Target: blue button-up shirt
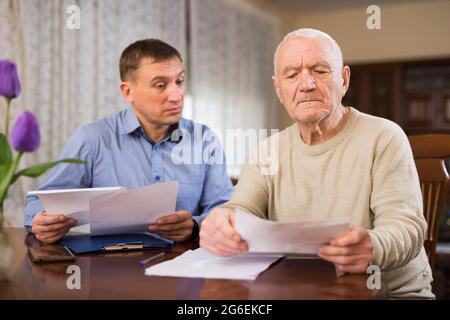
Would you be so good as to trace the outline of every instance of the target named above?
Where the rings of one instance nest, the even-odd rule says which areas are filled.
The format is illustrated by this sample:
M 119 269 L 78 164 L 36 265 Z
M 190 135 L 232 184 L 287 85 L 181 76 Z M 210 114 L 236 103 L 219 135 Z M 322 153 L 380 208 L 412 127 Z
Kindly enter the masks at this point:
M 64 148 L 60 158 L 74 158 L 84 160 L 87 164 L 59 164 L 51 170 L 40 186 L 39 190 L 123 186 L 130 190 L 161 182 L 179 180 L 179 187 L 176 204 L 176 210 L 186 210 L 192 212 L 193 218 L 199 225 L 211 209 L 229 200 L 232 190 L 232 186 L 226 171 L 225 157 L 216 137 L 207 127 L 182 118 L 162 141 L 155 143 L 146 135 L 131 107 L 123 111 L 77 129 Z M 32 217 L 44 209 L 37 196 L 27 196 L 25 203 L 25 226 L 32 226 Z M 189 157 L 193 161 L 186 161 Z

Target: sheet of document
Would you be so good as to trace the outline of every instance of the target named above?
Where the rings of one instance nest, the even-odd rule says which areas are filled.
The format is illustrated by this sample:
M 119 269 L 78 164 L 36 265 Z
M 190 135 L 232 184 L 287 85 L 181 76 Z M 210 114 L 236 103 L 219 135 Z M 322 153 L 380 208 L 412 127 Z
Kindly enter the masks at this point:
M 49 215 L 63 214 L 77 220 L 79 226 L 84 225 L 89 223 L 89 200 L 94 197 L 100 195 L 109 194 L 113 192 L 126 190 L 124 189 L 126 188 L 118 186 L 119 187 L 90 188 L 71 189 L 49 190 L 41 190 L 28 192 L 28 195 L 34 195 L 38 196 L 44 208 Z
M 100 235 L 148 232 L 148 225 L 155 222 L 157 218 L 174 212 L 175 211 L 178 188 L 178 181 L 170 181 L 168 182 L 154 184 L 138 189 L 122 191 L 101 195 L 90 199 L 90 210 L 91 236 Z
M 212 254 L 201 248 L 194 250 L 189 250 L 174 259 L 157 264 L 150 267 L 145 270 L 145 274 L 149 276 L 162 276 L 177 277 L 200 278 L 226 279 L 243 280 L 254 280 L 273 263 L 282 257 L 282 255 L 261 255 L 255 256 L 247 255 L 243 255 L 232 257 L 223 257 Z
M 316 254 L 320 245 L 327 243 L 337 235 L 345 231 L 349 225 L 349 220 L 347 219 L 304 222 L 278 222 L 262 219 L 254 215 L 236 209 L 235 220 L 235 227 L 238 232 L 247 242 L 249 246 L 249 252 L 256 253 L 300 254 Z

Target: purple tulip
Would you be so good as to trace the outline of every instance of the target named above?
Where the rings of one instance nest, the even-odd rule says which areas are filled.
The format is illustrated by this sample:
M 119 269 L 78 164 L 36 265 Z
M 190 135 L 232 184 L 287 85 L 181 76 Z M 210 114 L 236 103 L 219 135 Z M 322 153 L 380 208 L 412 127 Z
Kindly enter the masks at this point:
M 10 99 L 16 98 L 20 94 L 21 87 L 17 72 L 16 65 L 8 60 L 0 60 L 0 95 Z
M 30 112 L 25 111 L 19 116 L 15 122 L 10 135 L 12 145 L 15 150 L 19 152 L 32 152 L 36 150 L 39 146 L 40 142 L 40 135 L 38 123 L 37 118 Z

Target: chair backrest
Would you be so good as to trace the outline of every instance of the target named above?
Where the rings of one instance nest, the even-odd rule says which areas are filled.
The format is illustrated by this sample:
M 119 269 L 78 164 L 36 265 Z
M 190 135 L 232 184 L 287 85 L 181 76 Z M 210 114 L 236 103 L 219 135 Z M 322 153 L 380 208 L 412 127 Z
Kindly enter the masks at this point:
M 450 156 L 450 135 L 438 134 L 426 134 L 411 136 L 409 138 L 419 177 L 423 201 L 423 210 L 425 218 L 428 224 L 428 229 L 424 245 L 427 253 L 431 268 L 434 269 L 440 215 L 443 210 L 448 194 L 450 181 L 449 176 L 444 163 L 444 159 Z

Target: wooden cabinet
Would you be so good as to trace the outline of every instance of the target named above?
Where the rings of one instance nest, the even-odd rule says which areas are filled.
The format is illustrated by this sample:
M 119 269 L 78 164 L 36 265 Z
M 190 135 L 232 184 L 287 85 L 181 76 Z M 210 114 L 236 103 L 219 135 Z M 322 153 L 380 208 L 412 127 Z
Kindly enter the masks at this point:
M 389 119 L 397 123 L 403 128 L 407 135 L 430 133 L 443 133 L 450 134 L 450 58 L 441 60 L 398 62 L 378 64 L 350 65 L 351 71 L 351 77 L 349 90 L 343 100 L 344 105 L 352 106 L 364 112 Z M 447 198 L 447 205 L 441 216 L 439 236 L 439 241 L 450 241 L 450 194 Z M 446 165 L 449 170 L 450 159 L 446 159 Z
M 427 131 L 436 132 L 450 132 L 450 62 L 436 63 L 428 63 L 406 64 L 404 70 L 404 95 L 405 99 L 404 108 L 407 128 L 411 133 Z
M 439 132 L 444 133 L 450 133 L 450 59 L 442 60 L 403 62 L 398 62 L 378 64 L 350 65 L 351 71 L 350 87 L 343 100 L 343 104 L 352 106 L 364 112 L 392 120 L 400 125 L 408 134 L 433 133 Z

